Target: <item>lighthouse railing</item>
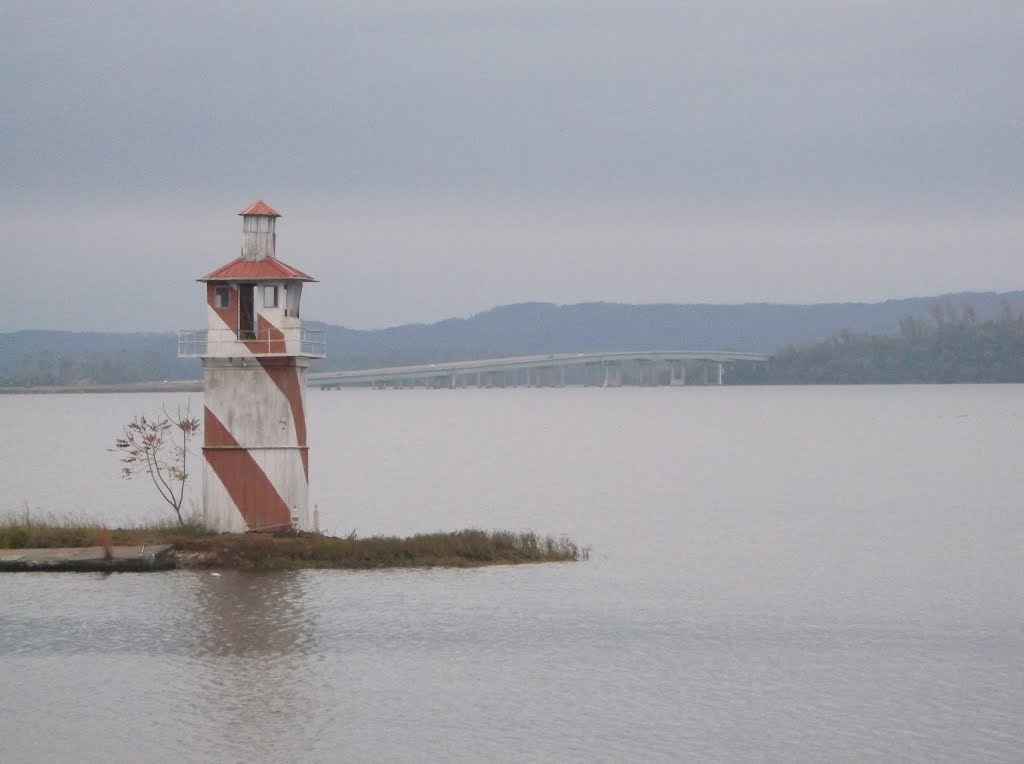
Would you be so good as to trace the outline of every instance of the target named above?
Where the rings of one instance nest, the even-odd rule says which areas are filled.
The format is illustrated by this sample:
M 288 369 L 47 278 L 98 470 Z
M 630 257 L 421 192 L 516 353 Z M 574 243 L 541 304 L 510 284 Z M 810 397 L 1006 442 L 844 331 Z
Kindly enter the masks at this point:
M 326 356 L 326 329 L 311 329 L 303 327 L 300 330 L 300 347 L 303 355 L 322 357 Z
M 301 356 L 319 358 L 326 357 L 326 330 L 301 327 L 292 327 L 281 330 L 267 327 L 263 332 L 253 332 L 252 336 L 238 337 L 233 330 L 179 330 L 178 357 L 230 357 L 256 355 L 261 356 Z
M 178 357 L 193 357 L 204 356 L 208 354 L 208 330 L 179 330 L 178 345 Z

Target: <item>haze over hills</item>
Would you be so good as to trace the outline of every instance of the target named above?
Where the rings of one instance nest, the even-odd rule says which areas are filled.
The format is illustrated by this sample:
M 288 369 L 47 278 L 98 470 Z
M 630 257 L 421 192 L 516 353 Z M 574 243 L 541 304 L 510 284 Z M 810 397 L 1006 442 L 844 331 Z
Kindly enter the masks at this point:
M 997 317 L 1006 305 L 1016 313 L 1024 312 L 1024 290 L 1004 293 L 960 293 L 873 303 L 708 305 L 587 303 L 561 306 L 548 303 L 524 303 L 498 307 L 468 318 L 371 330 L 356 330 L 309 321 L 310 325 L 325 326 L 328 331 L 328 358 L 315 364 L 315 370 L 352 369 L 479 358 L 564 352 L 659 349 L 726 349 L 772 353 L 788 345 L 818 341 L 842 330 L 878 333 L 897 332 L 901 319 L 909 316 L 931 322 L 935 305 L 953 308 L 972 306 L 979 321 Z M 178 359 L 175 333 L 100 333 L 26 330 L 0 334 L 0 385 L 95 384 L 191 379 L 202 376 L 197 359 Z
M 498 307 L 465 319 L 450 319 L 433 324 L 407 325 L 379 330 L 359 331 L 328 325 L 329 356 L 318 369 L 370 368 L 411 363 L 564 352 L 659 349 L 725 349 L 771 353 L 789 344 L 817 341 L 846 328 L 858 332 L 886 333 L 896 331 L 903 316 L 930 320 L 930 307 L 937 304 L 956 307 L 973 305 L 979 320 L 997 316 L 1005 302 L 1016 312 L 1024 310 L 1024 291 L 1001 293 L 962 293 L 870 303 L 846 303 L 803 305 L 747 304 L 740 305 L 680 304 L 633 305 L 610 303 L 588 303 L 560 306 L 548 303 L 524 303 Z

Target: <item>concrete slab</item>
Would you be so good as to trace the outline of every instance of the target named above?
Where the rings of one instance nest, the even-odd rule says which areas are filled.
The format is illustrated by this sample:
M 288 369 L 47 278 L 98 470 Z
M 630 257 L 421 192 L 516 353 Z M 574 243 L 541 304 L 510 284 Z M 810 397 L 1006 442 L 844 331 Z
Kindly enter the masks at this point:
M 0 572 L 51 571 L 102 571 L 106 572 L 163 570 L 173 568 L 175 564 L 173 545 L 139 545 L 135 546 L 116 546 L 112 548 L 112 556 L 108 559 L 102 547 L 23 549 L 0 551 Z

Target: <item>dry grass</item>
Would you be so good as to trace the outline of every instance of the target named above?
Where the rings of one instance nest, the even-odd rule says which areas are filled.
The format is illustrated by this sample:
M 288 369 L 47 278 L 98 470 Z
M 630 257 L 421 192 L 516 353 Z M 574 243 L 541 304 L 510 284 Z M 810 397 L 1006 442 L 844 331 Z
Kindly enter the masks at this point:
M 168 523 L 113 529 L 75 519 L 39 522 L 10 518 L 0 521 L 0 548 L 41 548 L 120 545 L 171 544 L 176 548 L 180 567 L 204 568 L 275 569 L 319 568 L 360 569 L 404 567 L 471 567 L 484 565 L 579 561 L 588 559 L 590 551 L 563 537 L 541 536 L 532 532 L 486 531 L 472 529 L 397 537 L 342 538 L 315 534 L 300 534 L 276 536 L 261 534 L 214 534 L 198 524 L 181 525 Z
M 0 549 L 31 548 L 54 548 L 90 546 L 125 545 L 148 543 L 177 543 L 178 540 L 211 535 L 201 524 L 195 522 L 182 526 L 175 522 L 166 521 L 115 529 L 110 529 L 104 524 L 80 515 L 57 516 L 49 514 L 32 513 L 28 509 L 16 516 L 0 517 Z

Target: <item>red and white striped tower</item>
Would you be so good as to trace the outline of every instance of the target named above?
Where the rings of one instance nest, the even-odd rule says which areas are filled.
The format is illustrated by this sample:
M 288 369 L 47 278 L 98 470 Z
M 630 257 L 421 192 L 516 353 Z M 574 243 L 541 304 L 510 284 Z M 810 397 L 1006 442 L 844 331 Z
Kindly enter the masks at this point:
M 241 256 L 198 280 L 206 284 L 207 330 L 181 333 L 178 355 L 202 357 L 204 372 L 204 519 L 210 528 L 223 532 L 268 531 L 312 528 L 308 504 L 308 450 L 305 415 L 306 377 L 311 359 L 325 357 L 323 332 L 303 329 L 298 313 L 303 283 L 316 280 L 276 258 L 276 220 L 280 215 L 261 200 L 242 211 L 243 225 Z

